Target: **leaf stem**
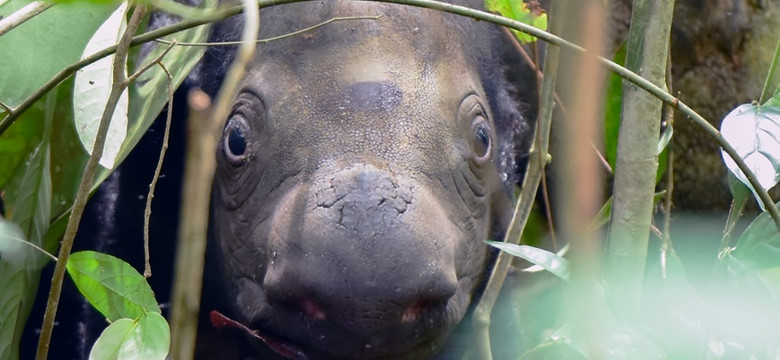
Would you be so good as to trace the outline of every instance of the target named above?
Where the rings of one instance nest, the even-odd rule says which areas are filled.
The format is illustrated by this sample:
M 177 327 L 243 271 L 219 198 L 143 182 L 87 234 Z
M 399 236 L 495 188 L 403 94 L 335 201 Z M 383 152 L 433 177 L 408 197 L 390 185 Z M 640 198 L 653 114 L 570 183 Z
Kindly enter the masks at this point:
M 772 80 L 773 80 L 778 61 L 780 57 L 780 38 L 778 41 L 773 57 L 761 94 L 759 101 L 759 104 L 763 104 L 767 99 L 768 96 L 770 96 L 770 91 Z
M 125 66 L 130 42 L 146 11 L 145 6 L 136 6 L 125 31 L 116 47 L 117 51 L 113 66 L 113 73 L 114 83 L 101 119 L 93 148 L 80 182 L 74 204 L 60 248 L 57 262 L 55 267 L 37 349 L 36 360 L 43 360 L 47 359 L 50 341 L 67 264 L 77 231 L 79 223 L 85 207 L 98 163 L 102 155 L 108 129 L 112 115 L 122 93 L 127 86 L 127 80 L 125 76 Z

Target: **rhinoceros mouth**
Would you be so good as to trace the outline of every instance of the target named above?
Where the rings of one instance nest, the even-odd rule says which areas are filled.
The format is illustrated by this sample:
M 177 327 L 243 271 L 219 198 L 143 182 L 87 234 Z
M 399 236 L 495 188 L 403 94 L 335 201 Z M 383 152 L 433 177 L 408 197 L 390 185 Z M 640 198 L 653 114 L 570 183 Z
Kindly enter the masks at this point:
M 371 336 L 357 335 L 353 334 L 352 339 L 357 342 L 349 343 L 338 340 L 335 344 L 339 350 L 338 354 L 334 354 L 331 348 L 321 348 L 311 344 L 307 346 L 278 334 L 271 330 L 267 330 L 263 322 L 252 322 L 252 326 L 246 325 L 215 310 L 210 313 L 211 325 L 220 330 L 229 330 L 238 331 L 263 344 L 278 354 L 286 358 L 296 360 L 333 359 L 337 358 L 358 359 L 392 359 L 424 358 L 434 352 L 441 340 L 434 336 L 421 336 L 419 331 L 414 331 L 411 340 L 395 333 L 389 337 L 377 334 Z M 435 326 L 436 321 L 423 319 L 421 314 L 409 314 L 416 312 L 420 312 L 423 305 L 417 303 L 405 310 L 402 321 L 406 327 L 417 321 L 428 321 L 430 325 Z M 310 335 L 304 331 L 297 334 L 306 336 Z M 326 319 L 316 319 L 321 322 L 326 322 Z M 429 331 L 422 331 L 428 335 L 431 335 Z M 321 336 L 320 341 L 327 340 Z M 406 346 L 398 346 L 399 342 Z M 383 343 L 388 341 L 394 344 Z M 404 317 L 415 317 L 408 319 Z

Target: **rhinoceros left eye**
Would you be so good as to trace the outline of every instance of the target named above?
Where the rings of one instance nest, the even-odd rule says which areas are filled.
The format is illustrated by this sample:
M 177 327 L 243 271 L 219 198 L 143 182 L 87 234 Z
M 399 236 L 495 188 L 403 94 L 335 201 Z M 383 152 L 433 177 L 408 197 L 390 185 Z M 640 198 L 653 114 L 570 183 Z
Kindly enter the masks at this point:
M 489 123 L 481 116 L 476 116 L 472 123 L 472 129 L 473 137 L 471 142 L 472 144 L 472 148 L 475 160 L 479 162 L 483 162 L 490 158 L 491 150 L 491 140 Z
M 245 119 L 240 116 L 233 116 L 229 121 L 225 129 L 222 144 L 224 154 L 227 159 L 232 165 L 237 166 L 241 165 L 246 161 L 248 153 L 248 143 L 247 138 L 248 126 Z

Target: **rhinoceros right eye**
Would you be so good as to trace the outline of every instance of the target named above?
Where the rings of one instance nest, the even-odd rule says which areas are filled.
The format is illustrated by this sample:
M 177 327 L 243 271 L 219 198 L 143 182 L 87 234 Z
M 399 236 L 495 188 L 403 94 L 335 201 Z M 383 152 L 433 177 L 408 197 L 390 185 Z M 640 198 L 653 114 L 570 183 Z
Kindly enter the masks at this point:
M 223 151 L 227 159 L 232 165 L 237 166 L 241 165 L 246 161 L 248 153 L 248 145 L 247 134 L 249 130 L 245 119 L 240 116 L 234 116 L 229 121 L 224 132 L 224 137 L 222 142 L 223 146 Z

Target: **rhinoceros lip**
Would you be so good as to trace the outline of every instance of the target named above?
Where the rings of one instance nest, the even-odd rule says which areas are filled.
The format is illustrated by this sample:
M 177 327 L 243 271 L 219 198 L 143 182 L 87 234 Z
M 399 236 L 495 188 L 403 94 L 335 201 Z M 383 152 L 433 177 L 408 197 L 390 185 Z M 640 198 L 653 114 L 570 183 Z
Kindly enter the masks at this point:
M 252 329 L 232 319 L 217 311 L 210 312 L 210 320 L 213 326 L 218 329 L 224 329 L 229 328 L 241 330 L 252 337 L 261 341 L 267 345 L 271 349 L 281 355 L 289 359 L 296 360 L 309 360 L 309 358 L 296 344 L 280 340 L 272 335 L 262 334 L 257 330 Z

